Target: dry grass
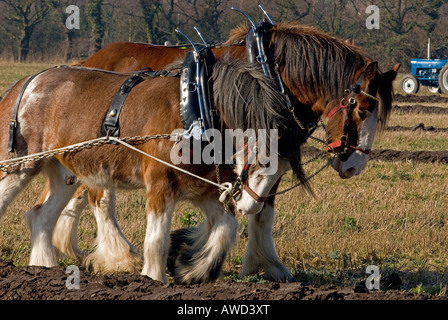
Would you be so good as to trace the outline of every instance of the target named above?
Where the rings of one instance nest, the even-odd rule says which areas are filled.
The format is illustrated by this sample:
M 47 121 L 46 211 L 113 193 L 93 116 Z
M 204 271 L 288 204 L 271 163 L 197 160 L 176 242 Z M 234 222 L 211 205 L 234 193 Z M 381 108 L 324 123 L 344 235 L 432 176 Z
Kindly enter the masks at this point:
M 371 264 L 378 265 L 384 274 L 394 271 L 399 272 L 404 281 L 405 288 L 414 288 L 421 284 L 428 288 L 438 287 L 443 288 L 447 286 L 448 256 L 448 207 L 447 166 L 436 164 L 396 163 L 371 161 L 363 174 L 349 180 L 342 180 L 332 169 L 328 169 L 313 180 L 312 185 L 317 198 L 312 197 L 297 189 L 276 198 L 276 220 L 273 232 L 277 251 L 281 259 L 296 275 L 303 276 L 316 283 L 355 282 L 363 276 L 365 268 Z M 18 266 L 27 264 L 30 252 L 30 234 L 24 222 L 23 214 L 33 205 L 43 186 L 43 180 L 37 180 L 30 185 L 10 207 L 0 226 L 0 258 L 13 259 Z M 143 191 L 119 191 L 117 199 L 117 217 L 124 233 L 132 243 L 142 250 L 145 228 L 145 200 Z M 381 140 L 376 142 L 376 147 L 409 150 L 410 145 L 414 149 L 439 150 L 447 149 L 447 138 L 441 134 L 407 132 L 401 133 L 384 132 Z M 225 273 L 235 273 L 239 271 L 247 240 L 247 217 L 238 216 L 240 230 L 237 244 L 224 265 Z M 96 227 L 92 212 L 89 207 L 82 216 L 79 235 L 81 249 L 91 251 L 96 233 Z M 177 206 L 173 221 L 173 229 L 203 221 L 203 214 L 186 203 Z M 419 122 L 435 126 L 445 127 L 448 119 L 438 116 L 421 119 L 427 115 L 398 115 L 392 115 L 391 125 L 411 126 Z M 14 79 L 14 74 L 27 74 L 41 69 L 39 65 L 12 67 L 0 63 L 0 75 L 9 74 L 9 80 Z M 281 189 L 291 185 L 291 176 L 289 172 L 282 181 Z M 306 167 L 311 172 L 323 163 L 315 162 Z M 413 141 L 421 141 L 418 145 L 412 146 Z
M 423 150 L 436 151 L 441 151 L 448 150 L 448 140 L 447 133 L 445 132 L 434 133 L 426 131 L 407 131 L 403 132 L 388 132 L 384 134 L 381 140 L 374 145 L 375 149 L 388 149 L 412 151 L 419 151 Z
M 413 127 L 415 125 L 421 122 L 428 126 L 430 125 L 436 128 L 444 128 L 448 127 L 448 115 L 442 114 L 410 114 L 406 113 L 404 114 L 397 113 L 392 116 L 388 125 L 393 126 Z
M 6 89 L 10 87 L 13 82 L 18 80 L 26 76 L 31 75 L 40 71 L 46 68 L 53 66 L 53 64 L 45 63 L 33 63 L 27 64 L 11 62 L 11 61 L 0 60 L 0 96 L 2 96 Z

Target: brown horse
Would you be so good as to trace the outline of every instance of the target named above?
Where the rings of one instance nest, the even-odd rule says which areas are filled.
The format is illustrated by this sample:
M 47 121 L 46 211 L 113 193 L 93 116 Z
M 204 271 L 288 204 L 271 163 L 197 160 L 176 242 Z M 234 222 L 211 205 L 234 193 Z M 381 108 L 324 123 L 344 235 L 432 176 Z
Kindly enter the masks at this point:
M 300 144 L 306 140 L 307 135 L 296 123 L 313 123 L 323 115 L 330 115 L 327 126 L 328 145 L 333 145 L 331 150 L 346 153 L 346 159 L 336 159 L 333 165 L 344 179 L 360 172 L 365 167 L 366 153 L 371 146 L 378 119 L 382 122 L 386 120 L 391 107 L 391 83 L 397 72 L 398 66 L 384 74 L 378 72 L 376 63 L 366 63 L 367 58 L 358 50 L 345 45 L 337 39 L 308 28 L 284 23 L 273 28 L 270 33 L 270 50 L 287 89 L 287 93 L 292 99 L 295 110 L 287 110 L 283 117 L 288 119 L 289 123 L 283 127 L 280 142 L 280 153 L 288 160 L 294 172 L 304 181 L 304 176 L 300 163 Z M 71 159 L 67 157 L 58 157 L 58 162 L 43 163 L 5 176 L 0 183 L 5 191 L 5 181 L 10 181 L 10 186 L 3 195 L 1 208 L 3 213 L 7 205 L 19 190 L 21 186 L 41 169 L 50 176 L 50 184 L 58 185 L 66 172 L 62 165 L 92 185 L 123 179 L 128 175 L 114 174 L 103 168 L 116 168 L 117 163 L 131 165 L 129 158 L 119 159 L 115 152 L 112 159 L 108 159 L 106 151 L 95 152 L 91 150 L 86 158 L 76 155 Z M 33 209 L 28 216 L 32 227 L 33 248 L 31 259 L 32 264 L 54 264 L 54 259 L 51 254 L 51 232 L 55 222 L 56 211 L 63 209 L 62 202 L 68 201 L 67 196 L 56 198 L 53 193 L 63 192 L 54 188 L 46 202 L 41 206 Z M 38 101 L 24 97 L 19 122 L 25 121 L 25 125 L 21 125 L 20 136 L 29 148 L 21 152 L 30 153 L 49 148 L 49 142 L 44 139 L 38 128 L 29 128 L 26 124 L 27 119 L 35 118 L 32 104 L 39 104 L 44 108 L 55 111 L 50 99 L 41 99 L 40 95 L 49 94 L 38 90 L 50 86 L 57 92 L 62 89 L 56 83 L 72 88 L 65 79 L 47 75 L 50 71 L 36 78 L 25 95 L 36 97 Z M 265 239 L 266 232 L 272 227 L 273 213 L 272 200 L 268 200 L 267 207 L 256 219 L 263 220 L 259 228 L 250 229 L 249 245 L 245 257 L 246 267 L 243 272 L 253 272 L 260 267 L 267 267 L 267 273 L 274 279 L 285 279 L 285 271 L 265 260 L 272 256 L 273 242 Z M 143 273 L 164 280 L 163 271 L 163 256 L 166 252 L 166 244 L 160 238 L 160 229 L 155 230 L 154 226 L 164 226 L 165 233 L 167 215 L 163 218 L 150 213 L 172 209 L 172 203 L 165 202 L 154 210 L 153 195 L 148 194 L 148 230 L 145 245 L 145 265 Z M 221 260 L 216 257 L 200 264 L 199 257 L 204 258 L 207 254 L 203 251 L 198 254 L 182 252 L 179 256 L 189 259 L 178 259 L 176 264 L 181 281 L 190 282 L 213 279 L 220 267 L 220 262 L 205 275 L 204 269 Z M 101 91 L 95 83 L 84 84 L 84 77 L 78 78 L 77 73 L 64 75 L 70 79 L 77 78 L 76 85 L 85 89 L 75 93 L 92 94 L 91 101 L 96 101 L 103 114 L 106 103 L 102 101 L 92 91 L 103 92 L 106 97 L 111 94 L 106 91 Z M 343 90 L 362 79 L 360 83 L 363 93 L 357 93 L 354 97 L 357 103 L 356 107 L 346 112 L 346 106 L 339 102 L 345 95 Z M 20 81 L 1 104 L 2 114 L 7 114 L 11 110 L 14 99 L 24 81 Z M 55 146 L 66 145 L 83 138 L 78 133 L 66 138 L 65 130 L 70 131 L 70 125 L 63 123 L 60 128 L 63 139 L 59 137 Z M 212 239 L 210 232 L 204 241 L 204 228 L 199 238 L 192 234 L 188 243 L 197 251 L 195 242 L 202 242 L 211 253 L 213 243 L 208 241 Z M 160 240 L 165 246 L 160 246 L 162 257 L 158 257 L 154 263 L 149 262 L 149 256 L 155 253 L 150 234 L 153 230 L 159 237 L 153 241 Z M 223 223 L 226 227 L 231 240 L 234 221 L 209 216 L 208 220 L 213 227 Z M 101 166 L 103 176 L 98 178 L 91 170 L 97 167 L 96 162 L 86 167 L 87 160 L 107 159 Z M 235 84 L 229 77 L 222 77 L 223 81 L 222 88 L 231 89 L 246 87 L 241 83 Z M 216 102 L 223 110 L 232 102 L 223 95 L 216 94 Z M 173 106 L 168 101 L 168 87 L 162 90 L 164 99 L 158 101 L 172 112 Z M 238 74 L 251 68 L 239 63 L 239 71 L 235 73 L 229 72 L 236 69 L 220 67 L 226 70 L 226 74 Z M 133 95 L 138 102 L 151 101 L 144 90 L 140 93 L 143 97 L 141 101 L 136 98 L 137 94 Z M 277 111 L 284 110 L 283 102 L 272 103 Z M 85 127 L 94 127 L 92 122 L 99 120 L 90 116 Z M 155 114 L 147 117 L 138 116 L 138 122 L 144 127 L 142 119 L 153 119 Z M 242 37 L 248 30 L 241 29 L 235 33 L 235 37 Z M 347 144 L 343 147 L 340 138 L 344 134 L 348 137 Z M 96 71 L 83 71 L 88 78 L 97 78 L 92 75 Z M 233 111 L 237 116 L 241 116 L 238 110 L 243 113 L 250 110 L 242 108 Z M 146 161 L 139 159 L 138 163 L 142 163 L 146 170 L 151 166 Z M 193 270 L 196 265 L 201 271 L 193 275 L 187 270 Z M 259 74 L 255 77 L 252 69 L 252 76 L 260 81 L 267 78 Z M 229 248 L 227 244 L 224 249 L 218 245 L 220 256 Z M 60 112 L 70 115 L 74 111 L 63 108 Z M 173 114 L 164 115 L 164 119 L 179 118 Z M 154 79 L 145 81 L 152 84 L 163 80 Z M 55 124 L 48 120 L 47 127 L 52 128 Z M 54 218 L 46 221 L 42 223 L 43 216 Z M 165 110 L 159 107 L 156 111 L 150 108 L 155 113 Z M 260 100 L 260 106 L 264 105 L 268 100 Z M 226 124 L 231 124 L 234 119 L 228 118 Z M 174 87 L 178 91 L 178 84 L 168 83 Z M 151 180 L 152 184 L 158 185 L 158 180 Z M 120 81 L 108 79 L 116 85 Z M 309 66 L 319 66 L 316 71 Z M 145 146 L 148 151 L 158 151 Z M 49 170 L 55 165 L 59 170 Z M 67 188 L 73 193 L 73 185 Z M 231 88 L 223 84 L 232 83 Z M 86 106 L 79 105 L 80 111 Z M 23 132 L 23 128 L 33 132 Z M 374 99 L 378 95 L 379 103 Z M 52 212 L 40 215 L 36 213 Z M 151 186 L 145 182 L 147 189 Z M 92 109 L 88 115 L 94 114 Z M 57 204 L 58 210 L 54 209 Z
M 112 191 L 92 188 L 89 190 L 86 185 L 82 185 L 62 213 L 55 228 L 53 241 L 59 255 L 64 255 L 82 261 L 94 270 L 108 273 L 116 271 L 134 271 L 140 260 L 140 256 L 137 249 L 132 246 L 123 235 L 116 221 L 115 214 L 115 195 Z M 154 70 L 160 70 L 178 59 L 183 59 L 188 51 L 192 50 L 191 45 L 169 47 L 142 43 L 118 42 L 108 45 L 93 55 L 87 61 L 78 61 L 71 65 L 121 72 L 134 72 L 143 68 L 150 68 Z M 78 226 L 81 213 L 89 201 L 93 209 L 98 227 L 95 251 L 86 256 L 84 252 L 79 249 L 78 242 Z M 226 56 L 237 58 L 245 57 L 246 46 L 234 45 L 229 44 L 211 49 L 217 58 Z M 49 185 L 47 183 L 41 196 L 36 205 L 42 204 L 47 197 Z

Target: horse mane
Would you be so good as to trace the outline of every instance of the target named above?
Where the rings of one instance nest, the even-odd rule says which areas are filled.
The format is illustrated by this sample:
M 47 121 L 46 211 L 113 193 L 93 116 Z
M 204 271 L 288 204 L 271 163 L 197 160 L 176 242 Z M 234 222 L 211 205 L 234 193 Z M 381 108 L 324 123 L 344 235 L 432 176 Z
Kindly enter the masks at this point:
M 366 52 L 359 48 L 349 44 L 338 38 L 310 26 L 291 22 L 277 24 L 271 29 L 270 50 L 272 57 L 283 73 L 285 83 L 291 93 L 298 98 L 300 102 L 305 104 L 316 100 L 316 97 L 326 97 L 328 101 L 335 99 L 339 99 L 344 96 L 344 90 L 349 88 L 353 82 L 357 71 L 362 69 L 373 60 Z M 378 94 L 379 102 L 378 113 L 380 130 L 384 128 L 391 112 L 393 99 L 393 89 L 390 81 L 382 81 L 382 73 L 378 71 L 379 81 Z M 241 25 L 231 30 L 227 44 L 244 40 L 249 29 L 248 25 Z
M 279 133 L 279 155 L 288 159 L 295 174 L 306 189 L 311 190 L 302 167 L 300 147 L 306 140 L 306 136 L 296 125 L 287 106 L 284 95 L 279 92 L 276 82 L 264 74 L 259 64 L 241 63 L 241 60 L 233 60 L 227 57 L 217 61 L 213 69 L 214 101 L 220 113 L 222 123 L 225 127 L 234 129 L 239 128 L 243 130 L 253 129 L 257 132 L 261 129 L 267 129 L 268 135 L 270 129 L 277 129 Z M 269 148 L 269 134 L 267 138 Z
M 323 32 L 313 27 L 292 22 L 278 24 L 271 29 L 270 51 L 275 61 L 284 71 L 285 80 L 289 88 L 300 96 L 305 97 L 343 97 L 344 89 L 348 88 L 353 81 L 356 71 L 366 65 L 366 54 L 360 49 L 345 42 L 338 38 Z M 230 32 L 229 42 L 233 42 L 246 37 L 248 30 L 247 26 L 241 25 Z
M 380 82 L 378 90 L 378 97 L 379 101 L 378 106 L 378 131 L 381 132 L 386 128 L 386 125 L 391 113 L 394 100 L 393 87 L 393 81 L 383 81 L 383 73 L 380 72 Z

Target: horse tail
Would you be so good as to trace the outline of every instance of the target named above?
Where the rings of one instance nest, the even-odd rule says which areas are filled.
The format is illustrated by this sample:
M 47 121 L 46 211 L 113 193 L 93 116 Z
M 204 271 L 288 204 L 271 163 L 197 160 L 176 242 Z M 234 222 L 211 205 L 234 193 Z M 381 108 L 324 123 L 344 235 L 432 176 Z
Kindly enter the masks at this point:
M 217 279 L 220 273 L 227 254 L 233 246 L 236 240 L 236 233 L 238 224 L 233 214 L 221 215 L 210 228 L 210 220 L 207 220 L 197 227 L 182 229 L 175 231 L 171 236 L 171 248 L 168 260 L 168 269 L 172 272 L 177 283 L 191 284 L 205 282 L 212 282 Z

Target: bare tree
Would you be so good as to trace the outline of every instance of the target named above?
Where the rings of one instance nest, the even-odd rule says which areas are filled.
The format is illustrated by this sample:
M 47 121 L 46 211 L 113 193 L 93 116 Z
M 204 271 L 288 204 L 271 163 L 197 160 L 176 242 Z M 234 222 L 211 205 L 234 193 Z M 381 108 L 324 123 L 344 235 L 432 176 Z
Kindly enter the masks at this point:
M 185 19 L 187 23 L 191 22 L 199 27 L 199 28 L 208 38 L 217 40 L 219 41 L 223 39 L 219 22 L 223 13 L 228 9 L 228 1 L 220 0 L 186 0 L 178 3 L 178 8 L 179 12 Z
M 279 20 L 292 20 L 299 21 L 309 15 L 312 7 L 313 1 L 311 0 L 304 0 L 300 1 L 290 0 L 277 0 L 275 4 L 278 9 Z
M 161 2 L 158 0 L 138 0 L 141 7 L 144 21 L 145 21 L 147 38 L 149 43 L 155 43 L 159 42 L 160 37 L 159 32 L 159 27 L 157 23 L 157 17 L 161 10 Z
M 65 39 L 65 44 L 64 59 L 67 63 L 67 61 L 71 60 L 73 53 L 73 45 L 74 47 L 73 41 L 74 33 L 72 29 L 67 28 L 65 24 L 66 24 L 67 14 L 65 10 L 67 6 L 71 5 L 73 1 L 69 0 L 53 0 L 52 3 L 53 9 L 55 9 L 58 19 L 63 27 Z
M 7 11 L 5 19 L 9 24 L 2 23 L 1 26 L 14 38 L 19 42 L 18 60 L 23 63 L 27 58 L 29 51 L 31 38 L 36 26 L 44 21 L 50 11 L 50 6 L 49 1 L 29 0 L 0 0 L 0 2 L 6 4 Z
M 105 31 L 105 25 L 102 16 L 102 8 L 103 0 L 87 0 L 86 14 L 90 29 L 90 33 L 92 41 L 90 51 L 91 55 L 92 54 L 100 50 L 102 46 L 102 43 Z

